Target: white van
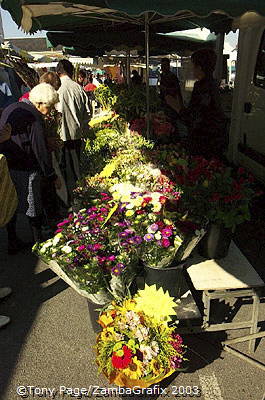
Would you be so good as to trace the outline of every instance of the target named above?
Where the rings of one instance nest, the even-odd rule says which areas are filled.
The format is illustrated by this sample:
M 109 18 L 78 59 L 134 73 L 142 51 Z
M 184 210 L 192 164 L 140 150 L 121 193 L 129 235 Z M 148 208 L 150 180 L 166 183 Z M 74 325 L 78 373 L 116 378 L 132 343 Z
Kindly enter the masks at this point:
M 241 27 L 239 31 L 238 52 L 237 67 L 231 119 L 230 134 L 230 141 L 229 145 L 228 158 L 236 164 L 242 165 L 251 171 L 261 181 L 265 184 L 265 18 L 257 17 L 255 21 L 251 24 Z

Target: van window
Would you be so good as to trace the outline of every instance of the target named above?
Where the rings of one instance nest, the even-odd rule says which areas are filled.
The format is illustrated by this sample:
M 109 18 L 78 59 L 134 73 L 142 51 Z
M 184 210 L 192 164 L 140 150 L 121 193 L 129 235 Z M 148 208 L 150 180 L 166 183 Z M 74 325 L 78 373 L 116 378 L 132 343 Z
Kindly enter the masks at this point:
M 257 58 L 255 71 L 254 78 L 254 84 L 257 86 L 265 89 L 265 32 L 264 30 L 260 45 L 259 52 Z

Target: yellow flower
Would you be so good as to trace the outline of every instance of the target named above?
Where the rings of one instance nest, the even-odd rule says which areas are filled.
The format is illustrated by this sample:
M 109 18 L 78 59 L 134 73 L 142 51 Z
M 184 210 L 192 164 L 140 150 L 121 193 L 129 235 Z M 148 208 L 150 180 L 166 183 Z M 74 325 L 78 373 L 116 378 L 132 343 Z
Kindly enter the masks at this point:
M 114 192 L 112 196 L 113 196 L 113 199 L 117 201 L 118 200 L 120 199 L 120 194 L 118 192 Z
M 130 210 L 126 211 L 125 215 L 128 217 L 132 216 L 134 213 L 134 211 L 133 210 Z
M 164 223 L 167 225 L 173 225 L 173 222 L 172 221 L 168 219 L 164 219 Z
M 105 313 L 103 314 L 99 317 L 99 321 L 98 321 L 100 325 L 104 328 L 111 324 L 113 321 L 113 319 L 109 314 Z
M 106 327 L 108 328 L 104 328 L 100 335 L 100 337 L 102 341 L 106 341 L 114 336 L 114 327 Z
M 123 194 L 121 198 L 121 202 L 130 202 L 131 199 L 129 194 Z
M 157 291 L 156 285 L 148 286 L 146 284 L 144 290 L 139 290 L 135 298 L 136 303 L 135 312 L 142 312 L 153 320 L 156 324 L 166 323 L 171 320 L 170 315 L 177 315 L 175 310 L 176 304 L 173 297 L 170 297 L 168 291 L 164 292 L 161 286 Z
M 134 205 L 137 207 L 141 206 L 141 205 L 143 201 L 143 197 L 139 196 L 137 198 L 133 200 Z
M 158 201 L 158 203 L 155 203 L 153 206 L 153 212 L 159 212 L 161 209 L 161 205 Z
M 135 380 L 141 378 L 143 373 L 142 362 L 138 360 L 136 356 L 132 358 L 132 361 L 127 368 L 123 370 L 123 373 L 131 379 Z
M 135 303 L 134 301 L 129 299 L 130 300 L 125 300 L 120 308 L 120 310 L 123 314 L 124 313 L 128 311 L 134 310 L 135 308 Z
M 163 372 L 163 368 L 161 368 L 160 364 L 156 359 L 152 359 L 150 363 L 150 368 L 154 375 L 159 375 Z
M 206 188 L 210 185 L 209 184 L 208 180 L 205 180 L 202 185 L 204 185 L 202 186 Z

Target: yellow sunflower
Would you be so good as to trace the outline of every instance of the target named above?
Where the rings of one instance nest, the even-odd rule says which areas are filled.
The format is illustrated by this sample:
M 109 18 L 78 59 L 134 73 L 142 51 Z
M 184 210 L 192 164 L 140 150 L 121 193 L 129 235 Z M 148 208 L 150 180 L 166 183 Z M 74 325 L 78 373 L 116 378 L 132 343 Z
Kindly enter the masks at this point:
M 138 360 L 136 356 L 132 358 L 132 362 L 129 364 L 127 368 L 123 370 L 123 373 L 131 379 L 135 379 L 134 380 L 141 378 L 143 373 L 142 362 Z

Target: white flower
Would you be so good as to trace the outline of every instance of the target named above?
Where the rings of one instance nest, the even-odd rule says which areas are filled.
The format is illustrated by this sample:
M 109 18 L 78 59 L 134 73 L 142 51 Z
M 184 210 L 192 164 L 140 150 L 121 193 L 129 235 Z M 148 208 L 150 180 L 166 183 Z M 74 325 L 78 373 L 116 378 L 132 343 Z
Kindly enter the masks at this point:
M 45 253 L 46 249 L 52 246 L 53 244 L 53 243 L 52 239 L 49 239 L 49 240 L 45 242 L 45 243 L 42 247 L 40 251 L 41 253 Z
M 160 230 L 159 233 L 158 231 L 155 235 L 155 238 L 156 240 L 160 240 L 162 237 Z
M 139 341 L 140 342 L 144 341 L 148 336 L 149 331 L 148 328 L 144 327 L 141 327 L 137 329 L 135 333 L 135 336 Z
M 84 228 L 83 226 L 81 230 L 84 232 L 90 229 L 88 228 L 90 227 L 86 226 Z
M 67 245 L 63 247 L 62 248 L 61 250 L 66 253 L 68 254 L 72 252 L 72 248 L 69 246 Z
M 126 209 L 133 209 L 134 208 L 134 204 L 132 203 L 130 203 L 126 205 Z
M 152 350 L 157 354 L 159 353 L 159 347 L 157 342 L 156 341 L 152 341 L 151 346 Z
M 142 352 L 143 356 L 143 360 L 145 361 L 150 360 L 156 357 L 157 355 L 157 353 L 149 346 L 144 345 L 140 345 L 139 351 L 140 350 Z
M 59 233 L 56 235 L 55 236 L 52 243 L 53 246 L 56 246 L 59 242 L 62 236 L 62 235 L 63 234 Z
M 154 169 L 153 169 L 150 171 L 153 176 L 155 177 L 159 177 L 161 175 L 161 171 L 157 168 L 156 168 Z

